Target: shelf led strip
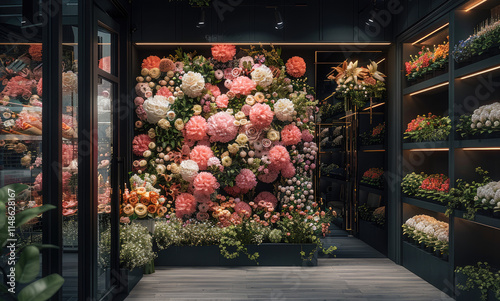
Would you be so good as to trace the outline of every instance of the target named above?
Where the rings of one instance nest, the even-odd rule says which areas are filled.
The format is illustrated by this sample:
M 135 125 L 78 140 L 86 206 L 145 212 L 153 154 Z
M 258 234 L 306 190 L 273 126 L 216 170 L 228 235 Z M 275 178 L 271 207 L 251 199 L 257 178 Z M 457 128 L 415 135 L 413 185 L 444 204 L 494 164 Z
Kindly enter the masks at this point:
M 461 80 L 469 78 L 482 74 L 499 69 L 500 69 L 500 65 L 495 67 L 494 67 L 480 71 L 479 71 L 475 73 L 464 76 L 460 78 Z
M 473 9 L 482 4 L 486 2 L 488 0 L 481 0 L 467 8 L 466 10 L 465 8 L 465 12 L 468 12 Z
M 496 151 L 500 150 L 500 147 L 478 147 L 474 148 L 463 148 L 464 151 Z
M 447 148 L 422 148 L 420 149 L 411 149 L 408 151 L 413 152 L 424 152 L 441 151 L 449 151 L 449 149 Z
M 417 91 L 410 94 L 410 96 L 412 96 L 428 91 L 433 90 L 437 88 L 449 85 L 449 83 L 447 82 L 445 82 L 434 86 L 432 86 L 428 88 Z
M 414 45 L 422 41 L 436 33 L 445 28 L 450 24 L 448 23 L 447 23 L 442 26 L 431 32 L 423 37 L 412 43 L 412 45 Z

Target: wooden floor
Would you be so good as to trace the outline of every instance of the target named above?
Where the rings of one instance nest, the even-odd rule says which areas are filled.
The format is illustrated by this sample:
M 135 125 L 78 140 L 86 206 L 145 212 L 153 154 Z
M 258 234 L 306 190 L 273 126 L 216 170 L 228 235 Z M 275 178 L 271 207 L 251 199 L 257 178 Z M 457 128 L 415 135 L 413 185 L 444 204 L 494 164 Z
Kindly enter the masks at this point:
M 242 267 L 228 268 L 218 267 L 204 268 L 200 267 L 164 268 L 157 268 L 156 273 L 149 275 L 145 275 L 126 300 L 263 300 L 349 300 L 384 301 L 388 300 L 409 301 L 453 300 L 443 293 L 404 268 L 385 258 L 320 258 L 318 267 Z

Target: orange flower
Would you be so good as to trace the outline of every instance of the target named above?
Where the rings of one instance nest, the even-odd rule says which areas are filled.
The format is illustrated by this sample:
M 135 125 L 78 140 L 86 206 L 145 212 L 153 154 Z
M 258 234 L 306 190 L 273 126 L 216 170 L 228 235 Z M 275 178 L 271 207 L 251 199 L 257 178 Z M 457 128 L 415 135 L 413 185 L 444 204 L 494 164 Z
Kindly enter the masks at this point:
M 152 205 L 149 205 L 147 209 L 149 211 L 147 212 L 153 214 L 156 213 L 157 209 L 156 205 L 150 204 Z

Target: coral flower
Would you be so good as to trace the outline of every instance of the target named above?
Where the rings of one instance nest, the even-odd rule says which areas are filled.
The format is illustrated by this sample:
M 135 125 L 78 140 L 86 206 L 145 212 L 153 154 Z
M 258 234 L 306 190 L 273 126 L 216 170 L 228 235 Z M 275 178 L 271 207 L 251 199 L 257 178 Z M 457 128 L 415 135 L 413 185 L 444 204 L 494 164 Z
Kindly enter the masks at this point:
M 225 63 L 233 59 L 233 58 L 236 54 L 236 47 L 233 45 L 229 45 L 221 44 L 219 45 L 213 45 L 211 51 L 212 51 L 212 55 L 215 60 Z
M 252 80 L 249 78 L 245 76 L 242 76 L 238 77 L 232 81 L 231 90 L 233 92 L 236 94 L 245 95 L 249 95 L 252 91 L 256 89 L 256 83 Z
M 162 58 L 164 59 L 161 59 L 158 66 L 161 72 L 175 71 L 176 69 L 175 63 L 171 60 L 167 58 Z
M 142 135 L 135 136 L 132 142 L 133 151 L 134 155 L 138 156 L 142 156 L 145 151 L 149 149 L 149 144 L 153 141 L 149 136 L 145 134 L 140 134 Z
M 254 126 L 259 129 L 262 129 L 268 127 L 272 123 L 274 115 L 274 113 L 271 109 L 268 104 L 262 104 L 258 103 L 253 106 L 252 107 L 249 114 L 250 120 L 253 126 Z
M 250 190 L 254 188 L 257 184 L 257 182 L 255 174 L 249 169 L 242 169 L 238 175 L 236 176 L 235 181 L 237 186 L 244 190 Z
M 297 78 L 301 77 L 305 74 L 306 70 L 306 64 L 303 58 L 296 56 L 294 56 L 287 61 L 286 66 L 286 70 L 288 74 L 292 76 Z
M 205 195 L 209 195 L 215 192 L 215 190 L 219 188 L 219 184 L 216 179 L 211 173 L 207 172 L 201 172 L 196 176 L 194 180 L 193 185 L 195 189 L 195 193 L 197 193 Z
M 261 201 L 267 202 L 272 204 L 274 209 L 275 208 L 277 207 L 278 201 L 276 197 L 271 193 L 266 191 L 262 191 L 264 192 L 259 193 L 254 200 L 255 203 L 259 203 Z
M 141 68 L 142 66 L 143 70 L 144 68 L 148 69 L 159 68 L 161 59 L 159 57 L 155 56 L 150 56 L 143 60 Z
M 190 154 L 190 159 L 194 161 L 198 164 L 200 170 L 206 170 L 208 165 L 208 160 L 214 156 L 214 155 L 210 147 L 202 145 L 197 145 L 199 146 L 194 147 Z
M 280 145 L 275 145 L 277 146 L 272 147 L 268 155 L 272 165 L 277 169 L 280 170 L 286 167 L 290 162 L 290 156 L 288 151 L 285 147 Z
M 178 195 L 175 201 L 176 216 L 179 218 L 183 218 L 185 216 L 189 216 L 193 214 L 196 210 L 197 201 L 196 200 L 194 196 L 188 193 L 180 193 L 182 194 Z
M 236 119 L 230 114 L 226 112 L 220 112 L 208 118 L 208 128 L 207 132 L 210 137 L 210 142 L 218 142 L 227 143 L 232 140 L 235 139 L 238 133 L 238 128 L 235 124 Z
M 188 122 L 185 126 L 185 138 L 196 141 L 202 140 L 206 138 L 207 134 L 208 125 L 206 119 L 200 116 L 192 116 Z
M 301 142 L 302 136 L 302 134 L 300 130 L 297 126 L 290 124 L 284 127 L 281 132 L 282 141 L 285 146 L 291 145 L 295 145 Z

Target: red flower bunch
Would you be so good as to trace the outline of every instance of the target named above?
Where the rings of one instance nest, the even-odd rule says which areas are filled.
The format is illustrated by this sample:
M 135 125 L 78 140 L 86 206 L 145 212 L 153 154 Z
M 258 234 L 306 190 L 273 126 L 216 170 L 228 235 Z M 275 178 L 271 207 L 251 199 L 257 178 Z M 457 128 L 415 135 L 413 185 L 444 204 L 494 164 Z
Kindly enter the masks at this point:
M 382 177 L 384 173 L 384 172 L 382 169 L 378 168 L 370 168 L 370 169 L 366 171 L 363 175 L 363 178 L 378 179 Z
M 385 128 L 385 123 L 384 123 L 377 125 L 374 129 L 373 127 L 372 135 L 373 137 L 377 136 L 381 134 Z
M 432 191 L 447 192 L 449 191 L 450 181 L 448 177 L 442 174 L 435 174 L 428 176 L 422 183 L 420 187 L 421 188 L 425 190 Z
M 409 123 L 407 128 L 405 132 L 410 132 L 417 131 L 422 129 L 426 126 L 431 124 L 432 121 L 438 118 L 438 116 L 434 115 L 431 113 L 429 113 L 428 116 L 424 115 L 421 116 L 419 115 Z

